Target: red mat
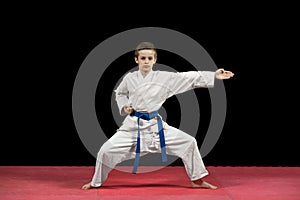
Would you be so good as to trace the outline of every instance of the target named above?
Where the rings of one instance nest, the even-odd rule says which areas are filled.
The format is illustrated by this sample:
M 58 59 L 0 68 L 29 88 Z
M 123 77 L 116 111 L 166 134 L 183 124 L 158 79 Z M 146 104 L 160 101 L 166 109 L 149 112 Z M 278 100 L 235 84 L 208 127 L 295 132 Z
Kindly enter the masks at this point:
M 47 166 L 0 166 L 0 200 L 7 200 L 77 200 L 86 199 L 91 200 L 95 199 L 100 200 L 113 199 L 124 200 L 141 200 L 156 199 L 162 200 L 166 199 L 175 200 L 181 199 L 192 200 L 198 199 L 215 200 L 300 200 L 300 167 L 207 167 L 211 174 L 203 179 L 220 187 L 216 190 L 200 189 L 190 188 L 190 182 L 183 167 L 167 167 L 151 172 L 136 174 L 132 174 L 124 171 L 131 171 L 132 167 L 119 167 L 110 173 L 108 179 L 100 189 L 81 190 L 81 186 L 90 180 L 95 167 Z M 139 170 L 145 169 L 149 172 L 149 167 L 144 167 L 140 166 Z

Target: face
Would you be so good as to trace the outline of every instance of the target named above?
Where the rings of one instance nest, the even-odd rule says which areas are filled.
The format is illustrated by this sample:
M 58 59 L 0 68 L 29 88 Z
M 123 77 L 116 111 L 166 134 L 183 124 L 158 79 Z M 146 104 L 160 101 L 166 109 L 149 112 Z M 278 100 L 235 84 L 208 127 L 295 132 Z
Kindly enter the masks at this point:
M 147 74 L 148 73 L 152 70 L 153 66 L 156 62 L 155 53 L 155 51 L 146 49 L 142 50 L 141 51 L 140 49 L 138 58 L 135 58 L 135 61 L 138 65 L 139 69 L 143 74 Z

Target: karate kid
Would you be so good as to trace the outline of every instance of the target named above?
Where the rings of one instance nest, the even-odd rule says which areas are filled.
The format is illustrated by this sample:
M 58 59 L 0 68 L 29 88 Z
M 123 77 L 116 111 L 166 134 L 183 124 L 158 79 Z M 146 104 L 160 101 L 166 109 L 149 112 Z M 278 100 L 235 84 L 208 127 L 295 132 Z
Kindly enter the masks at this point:
M 90 182 L 82 186 L 82 189 L 98 188 L 104 183 L 107 178 L 109 173 L 117 164 L 129 159 L 135 159 L 132 173 L 138 172 L 139 158 L 149 153 L 161 153 L 163 162 L 167 160 L 166 155 L 179 156 L 182 160 L 188 176 L 191 181 L 191 187 L 201 188 L 216 189 L 216 186 L 203 180 L 203 178 L 209 174 L 204 164 L 198 148 L 196 139 L 190 135 L 164 122 L 158 112 L 162 105 L 169 97 L 192 89 L 204 87 L 209 88 L 213 87 L 215 79 L 223 80 L 231 78 L 234 74 L 230 71 L 219 69 L 214 72 L 208 71 L 200 71 L 178 72 L 156 71 L 152 69 L 157 60 L 157 52 L 155 46 L 149 42 L 142 42 L 136 47 L 134 58 L 139 67 L 137 71 L 127 73 L 120 84 L 115 90 L 116 100 L 121 115 L 126 116 L 121 126 L 111 138 L 103 144 L 98 153 L 96 163 L 94 174 Z

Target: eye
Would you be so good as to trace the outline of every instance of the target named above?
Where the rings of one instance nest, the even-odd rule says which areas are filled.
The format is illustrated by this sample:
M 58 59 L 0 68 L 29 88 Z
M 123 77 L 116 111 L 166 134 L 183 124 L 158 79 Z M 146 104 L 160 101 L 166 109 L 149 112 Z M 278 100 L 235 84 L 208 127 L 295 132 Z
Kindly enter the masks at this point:
M 150 61 L 154 58 L 152 57 L 148 57 L 148 61 L 149 59 Z
M 146 57 L 142 57 L 139 59 L 144 60 L 146 59 Z

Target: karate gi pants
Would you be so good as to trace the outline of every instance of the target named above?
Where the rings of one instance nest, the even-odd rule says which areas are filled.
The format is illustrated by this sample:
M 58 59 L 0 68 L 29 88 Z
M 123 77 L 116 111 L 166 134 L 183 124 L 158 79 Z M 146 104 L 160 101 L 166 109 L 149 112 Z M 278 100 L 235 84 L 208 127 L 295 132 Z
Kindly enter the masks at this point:
M 91 186 L 96 187 L 100 187 L 104 183 L 107 178 L 109 173 L 115 166 L 123 161 L 135 158 L 136 152 L 135 154 L 137 135 L 137 131 L 126 131 L 118 130 L 109 140 L 104 143 L 98 152 L 94 174 L 91 182 Z M 188 134 L 180 130 L 165 123 L 164 127 L 164 131 L 166 148 L 166 152 L 168 155 L 177 156 L 181 158 L 184 164 L 187 174 L 192 182 L 193 181 L 202 178 L 208 174 L 198 148 L 196 139 Z M 160 142 L 157 128 L 153 127 L 149 130 L 141 130 L 140 134 L 141 142 L 141 156 L 151 153 L 161 153 L 160 146 Z

